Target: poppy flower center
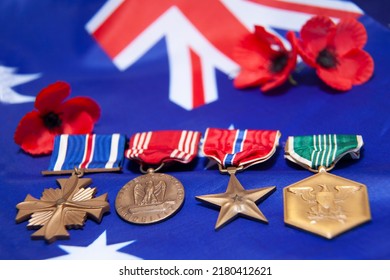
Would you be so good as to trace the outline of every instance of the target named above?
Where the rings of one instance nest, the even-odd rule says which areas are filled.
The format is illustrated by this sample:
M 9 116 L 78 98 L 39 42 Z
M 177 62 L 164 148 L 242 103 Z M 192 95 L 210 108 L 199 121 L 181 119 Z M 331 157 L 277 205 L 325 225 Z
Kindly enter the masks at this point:
M 273 73 L 278 73 L 284 70 L 288 62 L 288 57 L 287 53 L 279 53 L 277 56 L 272 59 L 270 67 L 270 71 Z
M 326 48 L 319 52 L 319 53 L 316 59 L 316 62 L 321 66 L 328 69 L 333 68 L 335 68 L 337 64 L 337 60 L 335 54 L 331 51 Z
M 61 126 L 62 122 L 62 121 L 57 113 L 51 112 L 48 113 L 42 117 L 43 119 L 44 125 L 49 129 L 53 129 L 58 127 Z

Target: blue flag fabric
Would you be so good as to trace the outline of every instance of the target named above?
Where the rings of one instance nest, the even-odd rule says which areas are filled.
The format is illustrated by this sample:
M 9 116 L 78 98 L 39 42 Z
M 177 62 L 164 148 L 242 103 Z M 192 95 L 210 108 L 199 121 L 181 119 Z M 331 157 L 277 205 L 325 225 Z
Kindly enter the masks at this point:
M 330 14 L 342 9 L 357 17 L 367 30 L 368 40 L 364 48 L 375 60 L 374 75 L 369 81 L 346 92 L 337 92 L 326 86 L 316 75 L 314 70 L 300 63 L 293 75 L 298 85 L 287 84 L 263 94 L 258 88 L 240 90 L 233 87 L 232 77 L 238 66 L 229 56 L 225 45 L 210 34 L 225 35 L 243 31 L 255 24 L 266 25 L 279 34 L 284 34 L 288 29 L 295 31 L 312 15 L 297 10 L 304 1 L 289 1 L 288 11 L 265 5 L 273 1 L 207 1 L 211 11 L 218 10 L 208 19 L 216 21 L 206 26 L 218 28 L 209 32 L 196 12 L 206 1 L 173 1 L 181 4 L 158 8 L 157 2 L 134 1 L 153 8 L 156 16 L 135 22 L 143 13 L 135 11 L 137 17 L 126 17 L 127 10 L 120 9 L 122 1 L 113 0 L 43 1 L 3 0 L 0 4 L 0 143 L 1 149 L 0 170 L 0 259 L 22 259 L 83 258 L 72 249 L 76 247 L 83 251 L 106 252 L 106 258 L 151 259 L 356 259 L 390 259 L 390 192 L 388 186 L 390 179 L 390 101 L 389 97 L 390 31 L 351 2 L 322 0 L 322 12 Z M 236 175 L 246 190 L 275 185 L 277 190 L 258 206 L 270 222 L 266 224 L 241 217 L 233 220 L 217 231 L 213 229 L 220 209 L 208 207 L 196 200 L 195 196 L 225 192 L 229 177 L 224 175 L 201 153 L 189 164 L 175 164 L 160 170 L 180 180 L 185 188 L 185 200 L 182 208 L 171 218 L 159 223 L 143 226 L 127 223 L 117 215 L 114 205 L 119 190 L 129 181 L 140 175 L 138 163 L 125 158 L 122 173 L 87 174 L 97 189 L 97 196 L 107 192 L 111 210 L 104 215 L 100 223 L 89 220 L 81 230 L 69 229 L 70 238 L 49 244 L 42 240 L 32 240 L 26 222 L 16 224 L 17 205 L 29 194 L 39 198 L 45 188 L 58 188 L 55 180 L 66 176 L 42 176 L 40 171 L 47 170 L 51 155 L 35 157 L 23 152 L 12 137 L 21 118 L 33 109 L 33 100 L 41 89 L 58 80 L 66 81 L 72 86 L 71 96 L 89 96 L 100 104 L 102 114 L 92 133 L 108 135 L 115 132 L 130 137 L 137 132 L 161 130 L 192 130 L 204 133 L 208 127 L 223 128 L 280 130 L 280 145 L 271 159 Z M 282 155 L 287 136 L 329 134 L 361 134 L 365 143 L 359 160 L 340 160 L 331 173 L 365 184 L 368 190 L 372 220 L 330 240 L 284 225 L 282 188 L 312 175 L 312 173 L 286 161 Z M 106 25 L 113 23 L 112 14 L 123 20 L 128 34 Z M 279 17 L 264 17 L 271 12 Z M 184 2 L 195 6 L 191 10 Z M 280 18 L 282 23 L 270 21 Z M 106 250 L 113 250 L 111 257 Z

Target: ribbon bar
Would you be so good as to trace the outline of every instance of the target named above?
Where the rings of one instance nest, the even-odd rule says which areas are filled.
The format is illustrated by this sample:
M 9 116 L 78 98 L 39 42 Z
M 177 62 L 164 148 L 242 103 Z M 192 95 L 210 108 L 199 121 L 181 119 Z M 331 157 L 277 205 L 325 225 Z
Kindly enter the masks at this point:
M 356 159 L 360 157 L 360 150 L 363 145 L 363 140 L 361 135 L 347 135 L 325 134 L 323 135 L 297 136 L 292 136 L 288 137 L 285 149 L 285 158 L 306 168 L 312 170 L 318 170 L 320 166 L 322 166 L 328 169 L 332 168 L 341 158 L 348 154 L 353 158 Z
M 190 162 L 197 154 L 201 134 L 200 132 L 185 130 L 168 130 L 166 131 L 153 131 L 137 133 L 132 136 L 129 143 L 129 148 L 124 155 L 128 158 L 132 159 L 151 165 L 158 165 L 166 162 L 177 161 L 184 163 Z
M 85 172 L 104 172 L 121 171 L 124 158 L 124 151 L 126 140 L 125 136 L 120 134 L 104 135 L 91 134 L 79 135 L 72 135 L 64 134 L 57 136 L 55 138 L 53 151 L 48 170 L 41 173 L 44 175 L 72 173 L 75 168 L 81 169 Z
M 208 128 L 205 133 L 205 137 L 202 149 L 204 155 L 217 161 L 221 166 L 225 168 L 229 166 L 240 167 L 247 167 L 251 165 L 265 161 L 273 155 L 279 142 L 280 132 L 276 130 L 242 130 L 236 129 L 232 130 L 226 129 Z

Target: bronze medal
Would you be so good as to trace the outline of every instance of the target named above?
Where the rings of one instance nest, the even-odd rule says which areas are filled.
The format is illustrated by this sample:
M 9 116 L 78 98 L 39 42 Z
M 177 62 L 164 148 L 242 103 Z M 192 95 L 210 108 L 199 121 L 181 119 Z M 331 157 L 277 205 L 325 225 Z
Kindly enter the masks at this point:
M 236 177 L 236 172 L 242 171 L 249 167 L 263 162 L 267 160 L 275 153 L 280 137 L 280 132 L 276 130 L 252 130 L 228 129 L 208 128 L 205 137 L 202 148 L 204 155 L 211 159 L 216 161 L 222 174 L 229 174 L 230 178 L 225 192 L 196 196 L 196 199 L 210 204 L 219 208 L 219 214 L 215 226 L 215 230 L 218 230 L 228 223 L 236 218 L 241 216 L 268 224 L 268 220 L 259 208 L 257 204 L 266 199 L 270 194 L 276 190 L 275 186 L 252 189 L 245 189 Z
M 227 171 L 230 175 L 229 183 L 225 192 L 223 193 L 206 195 L 196 196 L 197 199 L 211 204 L 220 208 L 220 212 L 215 227 L 216 230 L 220 228 L 238 216 L 242 216 L 263 222 L 268 223 L 267 219 L 260 209 L 257 206 L 257 202 L 263 200 L 269 196 L 272 192 L 276 190 L 275 186 L 254 189 L 246 190 L 238 180 L 235 174 L 237 169 L 233 167 L 228 167 Z
M 79 178 L 84 173 L 76 171 L 67 179 L 56 179 L 61 188 L 53 189 L 45 189 L 40 199 L 37 199 L 28 194 L 24 201 L 17 204 L 18 213 L 16 217 L 16 222 L 21 222 L 29 218 L 28 228 L 33 229 L 40 228 L 32 234 L 32 238 L 39 239 L 44 239 L 50 243 L 60 239 L 70 238 L 67 229 L 76 228 L 81 228 L 88 217 L 94 218 L 96 221 L 100 222 L 105 212 L 109 211 L 109 204 L 107 201 L 107 193 L 95 198 L 96 188 L 87 187 L 93 182 L 90 178 Z
M 285 222 L 290 225 L 306 230 L 324 237 L 330 239 L 350 229 L 371 219 L 367 190 L 366 186 L 360 183 L 341 177 L 331 174 L 322 169 L 319 173 L 286 187 L 283 192 L 285 209 L 284 210 Z
M 156 173 L 150 172 L 150 173 L 140 176 L 128 182 L 118 193 L 115 203 L 116 210 L 120 217 L 126 221 L 137 224 L 152 224 L 166 219 L 174 215 L 181 207 L 184 201 L 185 194 L 183 185 L 174 177 L 166 174 Z
M 127 158 L 134 160 L 140 163 L 140 171 L 145 174 L 138 177 L 130 181 L 118 192 L 115 203 L 115 207 L 118 214 L 123 220 L 135 224 L 153 224 L 168 219 L 178 212 L 183 204 L 185 195 L 184 187 L 175 177 L 165 174 L 159 173 L 155 173 L 165 165 L 173 162 L 188 163 L 196 156 L 198 149 L 198 145 L 200 138 L 200 133 L 195 131 L 179 130 L 169 130 L 165 131 L 156 131 L 140 132 L 133 135 L 129 142 L 129 148 L 125 154 Z
M 97 188 L 88 186 L 92 184 L 92 178 L 82 178 L 85 173 L 121 171 L 125 144 L 125 135 L 116 134 L 81 134 L 71 135 L 67 134 L 57 135 L 54 140 L 53 150 L 48 170 L 41 172 L 45 175 L 73 174 L 68 178 L 56 179 L 60 188 L 49 188 L 44 190 L 39 200 L 28 194 L 23 202 L 18 203 L 16 207 L 18 211 L 16 218 L 17 223 L 28 220 L 27 229 L 38 229 L 31 235 L 33 239 L 44 239 L 49 242 L 71 237 L 67 229 L 82 228 L 88 217 L 100 222 L 104 214 L 109 211 L 110 207 L 106 193 L 96 198 Z
M 316 174 L 284 188 L 283 192 L 284 206 L 284 220 L 286 224 L 308 231 L 326 238 L 331 239 L 359 225 L 371 220 L 370 210 L 367 189 L 364 184 L 331 174 L 327 172 L 334 167 L 336 162 L 346 155 L 350 155 L 354 158 L 358 158 L 360 149 L 363 144 L 362 137 L 358 135 L 321 135 L 289 137 L 285 149 L 285 157 L 290 160 L 318 174 Z

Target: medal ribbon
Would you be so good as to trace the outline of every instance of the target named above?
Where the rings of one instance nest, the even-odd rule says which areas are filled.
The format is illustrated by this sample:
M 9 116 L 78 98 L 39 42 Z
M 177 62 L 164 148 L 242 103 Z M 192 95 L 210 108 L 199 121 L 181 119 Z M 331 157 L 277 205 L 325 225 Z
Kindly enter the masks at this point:
M 169 130 L 165 131 L 153 131 L 137 133 L 132 136 L 129 142 L 129 149 L 125 151 L 125 156 L 130 159 L 133 159 L 151 165 L 159 165 L 167 162 L 178 161 L 184 163 L 190 162 L 197 154 L 201 134 L 200 132 L 184 130 Z
M 363 140 L 361 135 L 347 135 L 326 134 L 322 135 L 298 136 L 289 136 L 287 142 L 285 149 L 285 157 L 291 161 L 301 165 L 306 168 L 313 170 L 318 170 L 320 166 L 322 166 L 328 169 L 335 165 L 341 158 L 348 154 L 350 154 L 352 158 L 356 159 L 360 157 L 360 150 L 363 145 Z
M 231 166 L 238 167 L 247 167 L 251 165 L 265 161 L 273 155 L 279 142 L 280 132 L 275 130 L 245 130 L 233 129 L 235 130 L 223 129 L 209 128 L 206 130 L 204 142 L 202 148 L 204 155 L 217 161 L 224 168 Z
M 95 134 L 73 135 L 63 134 L 55 137 L 53 151 L 48 170 L 41 172 L 46 175 L 55 174 L 72 173 L 75 168 L 82 169 L 88 172 L 96 172 L 117 171 L 121 170 L 124 157 L 125 140 L 125 136 L 120 134 L 102 135 Z

